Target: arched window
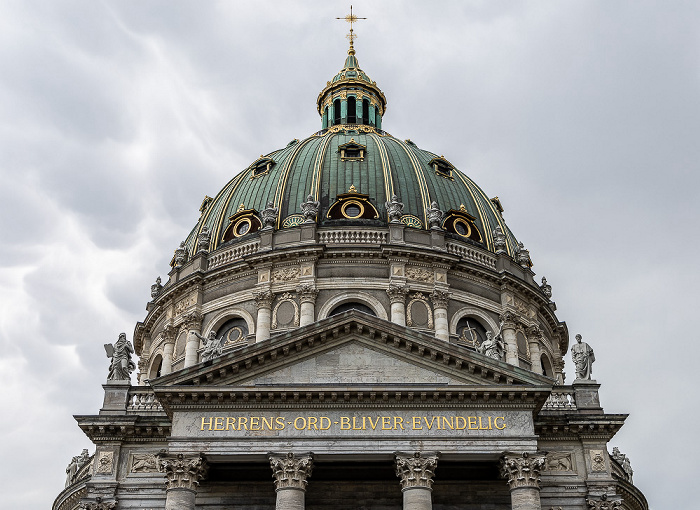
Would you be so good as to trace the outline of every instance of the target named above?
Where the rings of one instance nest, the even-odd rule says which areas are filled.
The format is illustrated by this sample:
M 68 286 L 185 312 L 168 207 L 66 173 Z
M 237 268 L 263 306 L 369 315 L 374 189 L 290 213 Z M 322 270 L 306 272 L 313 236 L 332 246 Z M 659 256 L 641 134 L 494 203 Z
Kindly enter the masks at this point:
M 541 363 L 543 371 L 543 375 L 544 375 L 551 378 L 555 378 L 554 371 L 551 363 L 547 355 L 542 353 L 541 358 Z
M 347 104 L 348 112 L 347 123 L 352 124 L 357 123 L 356 106 L 356 98 L 353 96 L 349 96 L 347 99 Z
M 148 375 L 148 379 L 154 379 L 161 376 L 163 360 L 159 353 L 154 359 L 152 364 Z
M 486 338 L 486 329 L 479 321 L 472 317 L 462 317 L 457 324 L 456 332 L 459 337 L 459 341 L 466 344 L 467 346 L 475 348 L 480 345 Z
M 334 113 L 334 120 L 333 124 L 336 125 L 341 123 L 341 103 L 340 99 L 335 99 L 333 103 Z
M 223 346 L 225 347 L 233 344 L 244 343 L 248 334 L 248 327 L 246 321 L 241 318 L 233 318 L 224 323 L 217 331 L 217 338 L 224 337 Z
M 329 316 L 337 315 L 350 310 L 356 310 L 376 317 L 376 313 L 368 306 L 364 304 L 356 302 L 348 302 L 339 305 L 332 310 L 329 314 Z
M 369 102 L 367 99 L 363 99 L 362 104 L 362 124 L 367 125 L 369 125 Z

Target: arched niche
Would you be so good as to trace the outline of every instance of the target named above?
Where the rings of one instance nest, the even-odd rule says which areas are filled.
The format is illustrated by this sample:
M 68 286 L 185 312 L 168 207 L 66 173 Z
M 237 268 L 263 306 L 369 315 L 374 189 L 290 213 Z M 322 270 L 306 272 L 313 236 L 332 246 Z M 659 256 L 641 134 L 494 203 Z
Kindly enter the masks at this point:
M 162 367 L 163 363 L 162 355 L 160 353 L 152 358 L 148 371 L 148 375 L 147 379 L 154 379 L 161 376 Z
M 218 312 L 207 324 L 203 333 L 203 336 L 207 337 L 212 330 L 218 332 L 225 323 L 231 319 L 240 318 L 244 320 L 247 326 L 248 334 L 255 334 L 255 320 L 251 314 L 244 309 L 239 307 L 228 307 Z
M 351 310 L 356 310 L 371 315 L 376 316 L 375 312 L 368 306 L 362 303 L 356 302 L 347 302 L 339 305 L 330 311 L 329 316 L 338 315 Z
M 495 335 L 497 334 L 500 328 L 498 323 L 480 309 L 472 307 L 463 307 L 456 311 L 451 318 L 450 323 L 450 334 L 457 335 L 457 326 L 460 320 L 465 317 L 472 317 L 479 321 L 484 326 L 486 330 L 491 332 Z
M 547 354 L 543 353 L 541 356 L 541 363 L 543 371 L 543 375 L 555 379 L 556 375 L 552 364 Z
M 364 304 L 374 311 L 376 316 L 384 320 L 388 320 L 388 315 L 386 310 L 381 302 L 377 298 L 366 292 L 358 291 L 350 291 L 340 293 L 327 301 L 319 308 L 318 315 L 318 321 L 328 317 L 331 311 L 339 305 L 349 302 L 356 302 Z

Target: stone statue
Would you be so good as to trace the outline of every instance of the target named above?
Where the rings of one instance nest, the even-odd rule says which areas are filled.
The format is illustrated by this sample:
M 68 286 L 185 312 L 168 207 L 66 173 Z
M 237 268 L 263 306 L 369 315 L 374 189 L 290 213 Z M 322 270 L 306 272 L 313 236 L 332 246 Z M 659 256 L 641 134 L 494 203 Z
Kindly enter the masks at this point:
M 83 449 L 80 455 L 72 457 L 71 461 L 66 469 L 66 473 L 67 475 L 65 485 L 67 487 L 73 483 L 77 474 L 90 460 L 90 456 L 87 449 Z
M 398 196 L 394 194 L 391 199 L 391 201 L 386 201 L 385 205 L 390 223 L 400 223 L 401 216 L 403 215 L 403 210 L 404 204 L 400 202 Z
M 300 207 L 304 216 L 306 223 L 314 223 L 319 210 L 320 205 L 320 201 L 314 201 L 314 198 L 312 194 L 309 194 L 306 199 L 306 201 L 300 204 Z
M 270 229 L 274 228 L 278 216 L 279 210 L 278 208 L 274 207 L 274 203 L 272 201 L 268 201 L 266 208 L 261 212 L 262 221 L 263 225 L 263 229 Z
M 577 380 L 590 380 L 592 372 L 592 365 L 595 360 L 594 351 L 587 343 L 582 341 L 582 336 L 578 333 L 575 338 L 577 342 L 571 349 L 572 360 L 575 366 Z
M 108 380 L 124 380 L 129 381 L 131 373 L 136 367 L 130 356 L 135 352 L 131 343 L 127 339 L 125 333 L 120 333 L 118 340 L 115 344 L 105 344 L 104 346 L 108 357 L 111 358 L 111 362 L 109 371 Z
M 506 237 L 500 225 L 493 230 L 493 237 L 494 247 L 497 254 L 506 253 Z
M 187 257 L 187 251 L 185 247 L 185 242 L 183 241 L 175 251 L 174 258 L 174 267 L 180 267 L 186 263 Z
M 613 448 L 612 458 L 619 463 L 623 470 L 626 474 L 630 483 L 632 483 L 633 469 L 632 471 L 630 460 L 625 454 L 621 453 L 618 447 Z
M 441 226 L 444 216 L 444 212 L 438 208 L 438 205 L 436 201 L 433 201 L 428 209 L 426 210 L 429 226 L 432 229 L 438 230 L 442 230 Z
M 208 338 L 203 336 L 198 333 L 193 331 L 194 335 L 203 341 L 205 348 L 202 354 L 202 362 L 218 357 L 222 355 L 224 339 L 223 335 L 217 339 L 216 336 L 216 331 L 210 331 Z
M 541 281 L 542 281 L 540 288 L 545 295 L 549 298 L 553 297 L 552 296 L 552 290 L 551 285 L 547 284 L 547 279 L 543 276 Z
M 151 287 L 151 298 L 154 299 L 161 293 L 163 287 L 161 283 L 161 279 L 158 275 L 155 282 Z
M 210 247 L 211 237 L 209 230 L 207 226 L 203 226 L 198 236 L 198 253 L 207 253 Z
M 490 331 L 486 333 L 486 339 L 481 344 L 476 347 L 477 352 L 485 355 L 490 358 L 497 360 L 502 360 L 504 348 L 503 344 L 499 337 L 494 337 Z

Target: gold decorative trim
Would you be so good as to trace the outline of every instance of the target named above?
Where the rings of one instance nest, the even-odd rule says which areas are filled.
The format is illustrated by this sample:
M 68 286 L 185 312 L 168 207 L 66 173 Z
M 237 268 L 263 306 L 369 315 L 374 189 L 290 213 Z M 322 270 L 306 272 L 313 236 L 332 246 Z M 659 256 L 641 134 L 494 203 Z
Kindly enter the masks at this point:
M 360 217 L 364 214 L 364 210 L 365 210 L 364 206 L 361 202 L 354 200 L 349 200 L 341 206 L 341 212 L 345 218 L 351 219 L 355 219 Z M 346 212 L 346 208 L 351 205 L 357 205 L 360 209 L 360 213 L 354 216 L 349 216 Z

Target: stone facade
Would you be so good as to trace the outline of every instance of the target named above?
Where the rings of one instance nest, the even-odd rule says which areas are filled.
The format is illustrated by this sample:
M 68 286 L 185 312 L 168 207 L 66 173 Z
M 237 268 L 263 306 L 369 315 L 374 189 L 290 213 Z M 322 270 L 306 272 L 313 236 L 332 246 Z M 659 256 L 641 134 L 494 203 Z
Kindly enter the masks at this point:
M 630 461 L 618 453 L 611 459 L 607 446 L 627 415 L 605 413 L 600 404 L 598 382 L 584 378 L 564 386 L 563 357 L 569 349 L 569 332 L 556 315 L 550 285 L 535 283 L 529 252 L 514 238 L 489 200 L 490 213 L 476 219 L 463 204 L 423 200 L 423 219 L 412 197 L 394 196 L 382 204 L 352 185 L 330 201 L 304 191 L 305 202 L 290 196 L 283 204 L 299 204 L 303 213 L 280 218 L 282 205 L 265 196 L 265 208 L 257 211 L 241 204 L 230 218 L 222 216 L 215 231 L 206 225 L 212 205 L 203 212 L 195 233 L 177 248 L 167 282 L 153 287 L 145 319 L 136 325 L 132 342 L 139 359 L 138 386 L 121 379 L 106 382 L 104 407 L 95 415 L 75 417 L 97 449 L 87 468 L 70 467 L 67 486 L 54 503 L 54 510 L 82 508 L 157 509 L 228 508 L 298 510 L 306 508 L 438 510 L 458 508 L 527 509 L 647 508 L 643 495 L 632 483 Z M 352 126 L 333 126 L 312 138 L 329 144 L 339 136 L 375 138 L 414 151 L 409 142 L 397 141 L 374 125 Z M 263 157 L 244 175 L 245 182 L 273 177 L 285 166 Z M 423 178 L 454 182 L 458 171 L 442 158 L 433 158 Z M 342 165 L 356 165 L 378 145 L 365 144 L 345 142 Z M 385 183 L 384 155 L 365 170 Z M 464 193 L 463 200 L 479 211 L 484 210 Z M 500 349 L 481 349 L 486 338 Z

